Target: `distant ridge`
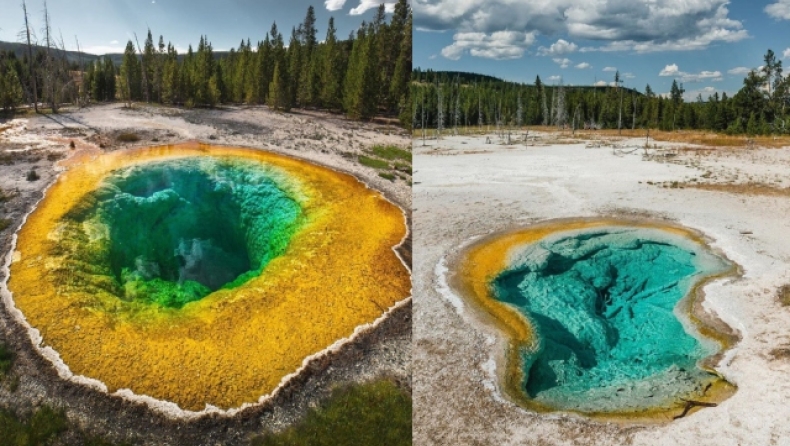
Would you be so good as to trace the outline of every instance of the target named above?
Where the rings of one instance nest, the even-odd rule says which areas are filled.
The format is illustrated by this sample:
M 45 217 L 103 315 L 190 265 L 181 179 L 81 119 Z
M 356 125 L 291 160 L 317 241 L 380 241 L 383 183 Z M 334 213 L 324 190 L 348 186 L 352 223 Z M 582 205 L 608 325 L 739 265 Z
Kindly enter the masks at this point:
M 104 57 L 109 57 L 116 66 L 120 66 L 123 58 L 123 53 L 112 53 L 99 55 L 83 52 L 71 51 L 67 50 L 65 53 L 68 62 L 72 64 L 79 64 L 81 54 L 83 63 L 87 63 L 92 62 Z M 14 52 L 18 58 L 23 58 L 27 53 L 27 45 L 22 43 L 0 41 L 0 51 Z M 213 51 L 214 58 L 219 59 L 227 56 L 230 52 L 226 51 Z M 40 50 L 45 50 L 45 46 L 33 45 L 33 52 Z M 62 55 L 63 51 L 56 49 L 51 50 L 57 55 Z M 183 59 L 186 53 L 179 53 L 179 61 Z
M 534 82 L 525 83 L 506 80 L 494 76 L 470 72 L 433 70 L 431 69 L 422 70 L 419 68 L 415 68 L 412 73 L 412 79 L 416 81 L 435 83 L 438 77 L 442 83 L 449 83 L 459 81 L 461 85 L 470 85 L 484 82 L 494 84 L 499 84 L 499 87 L 507 89 L 509 88 L 524 87 L 528 88 L 534 86 Z M 591 90 L 604 91 L 613 87 L 609 85 L 572 85 L 565 84 L 564 88 L 569 91 L 577 90 L 580 91 L 593 91 Z M 635 88 L 629 87 L 621 87 L 623 91 L 643 96 L 644 94 Z M 541 80 L 544 86 L 550 90 L 556 86 L 554 83 L 542 78 Z
M 417 72 L 421 72 L 423 76 L 427 75 L 430 79 L 434 76 L 438 76 L 455 79 L 457 78 L 464 84 L 484 81 L 487 82 L 508 82 L 503 79 L 494 76 L 470 72 L 454 71 L 437 71 L 429 69 L 423 71 L 419 67 L 414 69 L 415 77 Z

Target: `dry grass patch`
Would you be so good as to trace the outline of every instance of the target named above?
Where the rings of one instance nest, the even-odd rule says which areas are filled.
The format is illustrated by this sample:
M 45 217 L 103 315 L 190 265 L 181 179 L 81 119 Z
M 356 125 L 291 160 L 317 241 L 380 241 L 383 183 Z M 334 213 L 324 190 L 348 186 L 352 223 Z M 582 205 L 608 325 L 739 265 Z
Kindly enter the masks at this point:
M 780 287 L 777 291 L 777 297 L 783 306 L 790 306 L 790 284 L 787 284 Z
M 683 183 L 683 187 L 693 188 L 697 189 L 723 192 L 736 194 L 762 196 L 790 196 L 790 188 L 782 188 L 759 183 L 727 184 L 701 184 L 694 182 Z

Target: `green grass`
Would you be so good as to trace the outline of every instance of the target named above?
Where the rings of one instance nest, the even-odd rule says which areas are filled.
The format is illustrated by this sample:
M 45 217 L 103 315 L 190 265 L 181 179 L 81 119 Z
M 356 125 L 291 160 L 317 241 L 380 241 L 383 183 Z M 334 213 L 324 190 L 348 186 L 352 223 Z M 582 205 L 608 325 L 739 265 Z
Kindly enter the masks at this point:
M 395 175 L 391 173 L 380 172 L 379 175 L 379 176 L 388 180 L 393 181 L 396 179 L 396 175 Z
M 394 167 L 397 171 L 411 175 L 412 173 L 412 167 L 410 164 L 402 163 L 396 163 Z
M 270 433 L 252 440 L 252 446 L 320 446 L 369 445 L 404 446 L 412 444 L 412 403 L 410 395 L 387 379 L 371 383 L 344 387 L 336 390 L 328 401 L 321 407 L 310 411 L 304 420 L 280 433 Z
M 412 161 L 412 156 L 411 151 L 400 148 L 396 146 L 391 145 L 385 146 L 380 145 L 376 145 L 371 148 L 372 153 L 378 157 L 388 160 L 402 160 L 410 162 Z
M 48 406 L 44 406 L 37 410 L 28 420 L 22 420 L 10 411 L 0 409 L 0 438 L 3 444 L 18 446 L 34 446 L 52 444 L 58 435 L 67 430 L 67 419 L 63 411 L 52 408 Z
M 385 161 L 365 156 L 366 155 L 360 155 L 358 158 L 360 164 L 377 169 L 389 169 L 389 163 Z
M 0 378 L 4 377 L 8 373 L 11 368 L 13 362 L 14 356 L 13 352 L 4 344 L 0 344 Z
M 71 440 L 66 444 L 79 444 L 83 446 L 114 446 L 111 442 L 99 437 L 87 435 L 76 427 L 70 425 L 63 409 L 57 409 L 44 405 L 31 415 L 26 417 L 19 417 L 11 411 L 4 409 L 0 409 L 0 445 L 19 446 L 37 446 L 61 444 L 63 434 L 68 431 L 67 437 Z

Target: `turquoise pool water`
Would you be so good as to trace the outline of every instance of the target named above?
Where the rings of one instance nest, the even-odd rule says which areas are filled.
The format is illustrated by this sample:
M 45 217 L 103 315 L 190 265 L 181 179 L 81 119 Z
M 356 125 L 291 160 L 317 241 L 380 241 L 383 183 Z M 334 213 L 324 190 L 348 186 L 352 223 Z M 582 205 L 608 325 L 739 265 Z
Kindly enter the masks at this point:
M 100 287 L 124 300 L 153 303 L 177 309 L 218 289 L 235 287 L 258 275 L 271 260 L 284 252 L 302 214 L 300 206 L 286 191 L 282 177 L 260 163 L 207 157 L 150 163 L 121 170 L 107 177 L 98 189 L 82 200 L 67 217 L 72 229 L 77 229 L 76 239 L 80 240 L 75 257 L 82 260 L 77 272 L 87 283 Z
M 524 313 L 537 330 L 537 342 L 533 349 L 523 352 L 523 365 L 526 377 L 523 388 L 530 398 L 554 408 L 587 412 L 621 412 L 665 405 L 691 395 L 699 395 L 716 377 L 696 366 L 698 361 L 716 352 L 717 345 L 688 333 L 690 325 L 675 307 L 700 279 L 728 270 L 730 264 L 692 241 L 655 229 L 610 228 L 559 234 L 516 250 L 511 256 L 508 268 L 493 281 L 494 295 Z

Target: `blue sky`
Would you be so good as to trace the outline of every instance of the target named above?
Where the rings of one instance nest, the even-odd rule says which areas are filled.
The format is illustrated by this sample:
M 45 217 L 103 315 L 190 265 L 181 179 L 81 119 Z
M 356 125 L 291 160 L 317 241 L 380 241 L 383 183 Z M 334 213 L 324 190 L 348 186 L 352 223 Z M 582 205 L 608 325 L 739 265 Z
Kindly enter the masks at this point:
M 674 78 L 685 85 L 687 101 L 701 93 L 705 98 L 714 91 L 736 93 L 749 69 L 761 66 L 766 49 L 772 49 L 790 73 L 790 0 L 727 1 L 723 0 L 520 0 L 414 0 L 413 5 L 415 21 L 413 66 L 425 69 L 468 71 L 498 76 L 510 80 L 532 83 L 538 74 L 544 82 L 579 85 L 613 81 L 615 70 L 619 70 L 627 86 L 643 91 L 647 83 L 658 93 L 667 93 Z
M 49 0 L 48 5 L 54 34 L 62 36 L 67 49 L 76 49 L 75 34 L 79 40 L 81 49 L 96 54 L 122 52 L 127 42 L 136 31 L 141 45 L 150 26 L 156 44 L 161 33 L 166 42 L 171 41 L 181 52 L 191 44 L 196 47 L 201 35 L 207 34 L 215 50 L 225 50 L 238 46 L 241 40 L 249 37 L 254 44 L 270 30 L 273 21 L 277 22 L 279 31 L 285 35 L 286 45 L 292 28 L 302 22 L 310 5 L 315 7 L 319 41 L 325 38 L 329 17 L 334 16 L 339 38 L 345 38 L 364 20 L 371 20 L 380 1 L 358 0 L 291 0 L 285 1 L 263 0 Z M 18 34 L 23 28 L 22 0 L 0 0 L 0 41 L 19 41 Z M 43 0 L 27 0 L 27 7 L 33 29 L 39 34 L 43 21 Z

